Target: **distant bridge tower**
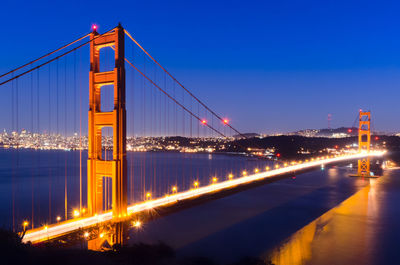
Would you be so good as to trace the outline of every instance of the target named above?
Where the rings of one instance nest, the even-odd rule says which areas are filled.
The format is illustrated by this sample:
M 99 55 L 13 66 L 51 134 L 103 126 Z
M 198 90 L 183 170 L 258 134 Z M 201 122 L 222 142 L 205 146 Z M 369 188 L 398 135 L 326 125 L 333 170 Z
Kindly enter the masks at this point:
M 88 169 L 87 182 L 88 194 L 87 201 L 88 211 L 90 215 L 100 214 L 103 210 L 103 178 L 111 178 L 112 186 L 112 206 L 113 218 L 118 218 L 126 216 L 127 212 L 127 185 L 126 140 L 126 119 L 125 96 L 125 72 L 124 61 L 125 57 L 124 48 L 124 30 L 120 24 L 113 31 L 99 36 L 95 29 L 90 35 L 90 62 L 89 85 L 89 102 L 88 125 Z M 110 126 L 113 130 L 113 156 L 112 160 L 104 160 L 102 157 L 102 128 Z M 112 47 L 115 51 L 115 66 L 112 71 L 100 72 L 100 50 L 106 47 Z M 113 95 L 114 108 L 111 112 L 101 112 L 101 88 L 106 85 L 113 85 L 114 92 Z
M 370 111 L 366 112 L 361 111 L 360 109 L 359 118 L 359 139 L 358 144 L 359 148 L 359 152 L 365 152 L 369 153 L 370 151 L 371 135 L 371 130 L 370 132 L 371 126 L 370 127 L 371 116 Z M 370 160 L 369 156 L 364 158 L 358 160 L 358 173 L 357 175 L 361 177 L 370 177 Z

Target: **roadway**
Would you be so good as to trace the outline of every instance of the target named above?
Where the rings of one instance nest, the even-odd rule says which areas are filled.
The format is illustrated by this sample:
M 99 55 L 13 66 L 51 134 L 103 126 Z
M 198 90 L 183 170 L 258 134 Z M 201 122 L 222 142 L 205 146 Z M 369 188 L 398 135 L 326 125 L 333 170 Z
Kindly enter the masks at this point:
M 383 155 L 385 151 L 373 151 L 369 153 L 358 153 L 321 159 L 316 160 L 274 169 L 227 180 L 181 192 L 174 193 L 167 196 L 141 202 L 128 206 L 128 216 L 122 218 L 123 219 L 135 214 L 155 208 L 169 205 L 177 202 L 191 199 L 223 190 L 227 190 L 235 187 L 270 178 L 276 177 L 296 171 L 304 170 L 323 165 L 358 159 L 368 156 L 373 157 L 378 157 Z M 113 220 L 112 211 L 90 217 L 85 217 L 77 218 L 27 231 L 22 242 L 28 242 L 37 243 L 56 238 L 82 229 L 86 229 L 105 222 L 109 222 Z

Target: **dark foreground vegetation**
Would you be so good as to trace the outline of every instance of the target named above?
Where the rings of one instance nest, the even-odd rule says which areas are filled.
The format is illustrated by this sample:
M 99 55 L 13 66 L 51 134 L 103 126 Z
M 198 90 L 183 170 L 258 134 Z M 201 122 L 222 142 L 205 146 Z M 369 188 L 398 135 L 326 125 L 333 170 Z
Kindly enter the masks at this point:
M 81 249 L 71 249 L 61 248 L 50 244 L 37 247 L 27 244 L 22 243 L 20 237 L 16 234 L 12 232 L 4 230 L 0 230 L 0 264 L 5 265 L 67 265 L 104 265 L 108 264 L 127 265 L 129 264 L 134 265 L 219 265 L 212 260 L 202 257 L 177 258 L 172 248 L 162 243 L 154 244 L 156 245 L 138 244 L 127 247 L 117 247 L 110 251 L 98 252 Z M 259 265 L 272 264 L 257 258 L 245 258 L 230 265 Z

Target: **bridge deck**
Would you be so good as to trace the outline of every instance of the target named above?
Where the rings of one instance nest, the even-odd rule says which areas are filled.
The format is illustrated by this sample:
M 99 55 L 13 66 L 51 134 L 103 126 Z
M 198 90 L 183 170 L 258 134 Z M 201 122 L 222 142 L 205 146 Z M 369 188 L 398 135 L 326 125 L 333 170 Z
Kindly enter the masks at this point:
M 381 151 L 375 151 L 368 154 L 364 153 L 360 153 L 318 160 L 290 166 L 280 168 L 232 179 L 202 187 L 197 188 L 169 195 L 164 197 L 138 203 L 128 207 L 128 215 L 139 213 L 151 209 L 175 203 L 175 202 L 185 200 L 231 188 L 241 185 L 293 172 L 327 164 L 357 159 L 368 156 L 381 156 L 385 153 Z M 23 239 L 24 242 L 28 242 L 37 243 L 56 238 L 61 236 L 81 229 L 85 229 L 101 223 L 113 221 L 113 217 L 111 212 L 107 212 L 96 216 L 77 218 L 51 225 L 30 230 L 27 231 Z

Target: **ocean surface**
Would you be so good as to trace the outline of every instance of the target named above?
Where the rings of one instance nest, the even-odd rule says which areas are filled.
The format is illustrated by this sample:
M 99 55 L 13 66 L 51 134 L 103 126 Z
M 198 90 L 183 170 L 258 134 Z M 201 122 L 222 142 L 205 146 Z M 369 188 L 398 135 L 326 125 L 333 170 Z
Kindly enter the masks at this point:
M 252 188 L 167 215 L 146 223 L 139 229 L 133 229 L 130 233 L 130 243 L 144 242 L 151 243 L 163 242 L 175 249 L 179 257 L 206 257 L 222 264 L 234 262 L 246 257 L 257 257 L 276 264 L 399 264 L 398 243 L 400 236 L 400 169 L 386 170 L 378 179 L 365 179 L 349 177 L 352 169 L 345 166 L 331 166 Z M 79 205 L 80 172 L 82 172 L 82 190 L 86 190 L 86 154 L 82 152 L 82 171 L 79 164 L 79 151 L 56 151 L 0 150 L 0 224 L 4 227 L 15 227 L 24 219 L 32 220 L 32 207 L 36 226 L 65 215 L 65 180 L 67 180 L 68 214 Z M 172 185 L 177 185 L 179 190 L 189 188 L 195 179 L 207 185 L 213 176 L 223 179 L 230 173 L 237 175 L 244 170 L 251 172 L 256 167 L 263 168 L 271 162 L 238 156 L 170 153 L 129 153 L 128 158 L 129 176 L 128 190 L 130 203 L 143 200 L 144 190 L 152 192 L 152 196 L 161 196 L 169 192 Z

